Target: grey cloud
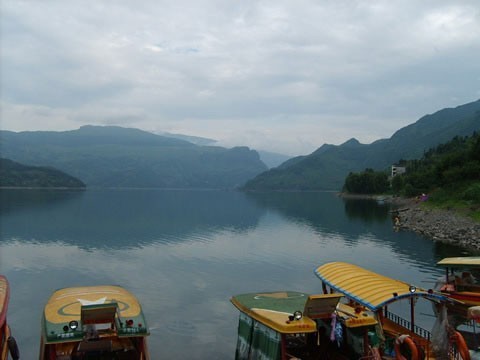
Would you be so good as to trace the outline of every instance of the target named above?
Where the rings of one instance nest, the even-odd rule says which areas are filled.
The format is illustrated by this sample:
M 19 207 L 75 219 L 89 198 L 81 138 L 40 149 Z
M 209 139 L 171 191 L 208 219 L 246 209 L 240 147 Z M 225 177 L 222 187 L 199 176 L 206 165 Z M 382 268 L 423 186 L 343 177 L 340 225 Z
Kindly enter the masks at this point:
M 233 144 L 236 137 L 254 144 L 268 144 L 291 154 L 310 151 L 326 142 L 340 143 L 353 136 L 365 141 L 373 141 L 372 136 L 387 137 L 399 128 L 413 122 L 425 113 L 471 101 L 480 97 L 479 56 L 480 13 L 476 0 L 446 1 L 307 1 L 255 1 L 229 2 L 209 0 L 171 2 L 167 1 L 89 1 L 75 2 L 2 0 L 1 5 L 1 99 L 9 115 L 1 126 L 10 129 L 55 130 L 82 123 L 114 124 L 217 138 Z M 51 113 L 51 122 L 38 122 L 37 109 Z M 228 126 L 231 134 L 220 128 Z

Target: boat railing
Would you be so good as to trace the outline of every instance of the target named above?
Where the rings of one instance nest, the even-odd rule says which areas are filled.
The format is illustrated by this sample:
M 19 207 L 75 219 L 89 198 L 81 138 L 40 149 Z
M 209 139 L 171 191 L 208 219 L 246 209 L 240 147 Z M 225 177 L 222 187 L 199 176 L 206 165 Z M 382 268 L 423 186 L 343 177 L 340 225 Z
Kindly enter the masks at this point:
M 415 334 L 425 339 L 429 340 L 431 339 L 431 335 L 430 331 L 420 327 L 421 326 L 414 325 L 412 330 L 411 322 L 403 318 L 402 317 L 387 310 L 385 313 L 385 317 L 404 328 L 408 329 L 414 333 Z

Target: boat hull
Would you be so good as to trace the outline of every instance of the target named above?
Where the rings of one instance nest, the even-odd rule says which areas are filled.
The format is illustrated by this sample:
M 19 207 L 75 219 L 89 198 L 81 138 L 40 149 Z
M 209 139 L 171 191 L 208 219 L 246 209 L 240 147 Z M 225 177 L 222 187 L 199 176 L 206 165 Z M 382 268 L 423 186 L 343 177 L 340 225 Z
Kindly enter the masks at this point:
M 7 324 L 6 317 L 8 305 L 9 297 L 9 285 L 7 279 L 3 276 L 0 275 L 0 360 L 6 360 L 8 357 L 8 349 L 7 340 L 10 336 L 10 330 Z

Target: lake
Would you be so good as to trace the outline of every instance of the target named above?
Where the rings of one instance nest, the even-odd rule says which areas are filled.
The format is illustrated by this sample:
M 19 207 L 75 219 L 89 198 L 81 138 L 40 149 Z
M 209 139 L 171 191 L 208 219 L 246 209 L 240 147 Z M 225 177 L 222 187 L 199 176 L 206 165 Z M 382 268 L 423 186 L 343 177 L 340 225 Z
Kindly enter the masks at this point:
M 432 241 L 410 232 L 394 232 L 388 206 L 367 200 L 345 200 L 330 192 L 243 193 L 231 191 L 135 190 L 50 191 L 46 190 L 0 190 L 0 272 L 10 280 L 11 292 L 8 319 L 20 348 L 22 359 L 38 359 L 41 313 L 52 291 L 63 287 L 106 284 L 121 285 L 136 294 L 143 306 L 151 332 L 149 347 L 153 359 L 234 359 L 238 313 L 228 299 L 233 295 L 247 292 L 287 290 L 321 293 L 321 284 L 313 271 L 317 266 L 330 261 L 351 262 L 377 272 L 427 288 L 444 272 L 434 264 L 445 256 L 471 255 L 462 249 Z

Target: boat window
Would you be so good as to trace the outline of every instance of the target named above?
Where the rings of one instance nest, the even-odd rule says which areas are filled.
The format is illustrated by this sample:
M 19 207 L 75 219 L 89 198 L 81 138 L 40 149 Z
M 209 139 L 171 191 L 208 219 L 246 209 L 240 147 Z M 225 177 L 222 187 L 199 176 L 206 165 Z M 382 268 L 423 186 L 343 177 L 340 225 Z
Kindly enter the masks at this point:
M 317 334 L 308 334 L 303 333 L 299 334 L 286 334 L 286 350 L 288 358 L 308 359 L 314 354 L 318 353 L 318 350 L 314 338 Z

